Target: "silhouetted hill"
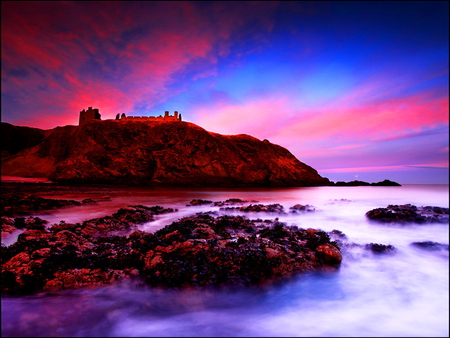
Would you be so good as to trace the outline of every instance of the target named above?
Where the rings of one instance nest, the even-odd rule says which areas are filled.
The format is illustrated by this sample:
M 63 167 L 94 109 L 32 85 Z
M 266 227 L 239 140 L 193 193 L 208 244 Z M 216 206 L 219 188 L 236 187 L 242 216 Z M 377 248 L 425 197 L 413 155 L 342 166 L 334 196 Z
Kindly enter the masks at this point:
M 27 127 L 17 126 L 7 123 L 1 122 L 1 131 L 0 136 L 1 144 L 2 156 L 6 156 L 13 155 L 19 152 L 24 149 L 32 147 L 40 143 L 44 138 L 46 134 L 46 131 L 40 129 Z
M 107 183 L 161 185 L 214 186 L 304 186 L 329 185 L 329 180 L 320 176 L 316 170 L 296 159 L 287 149 L 271 143 L 267 140 L 261 141 L 249 135 L 222 135 L 210 132 L 194 124 L 186 122 L 168 122 L 164 123 L 136 121 L 92 121 L 82 126 L 72 126 L 58 127 L 48 131 L 43 131 L 35 128 L 19 129 L 20 133 L 9 131 L 8 142 L 17 144 L 10 144 L 4 149 L 16 153 L 2 161 L 2 175 L 33 177 L 47 177 L 52 180 L 63 183 Z M 31 136 L 22 136 L 28 132 Z M 6 124 L 2 123 L 2 135 L 3 129 Z M 30 140 L 23 142 L 20 138 Z

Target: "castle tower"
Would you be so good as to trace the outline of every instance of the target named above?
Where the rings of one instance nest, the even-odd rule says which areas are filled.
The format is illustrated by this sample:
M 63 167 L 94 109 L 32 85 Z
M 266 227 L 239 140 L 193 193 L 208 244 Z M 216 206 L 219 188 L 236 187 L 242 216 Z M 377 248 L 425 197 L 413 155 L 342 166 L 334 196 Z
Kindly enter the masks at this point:
M 99 112 L 99 109 L 93 109 L 92 107 L 88 107 L 88 109 L 87 110 L 83 109 L 84 110 L 80 111 L 79 120 L 79 124 L 80 126 L 86 123 L 91 120 L 101 120 L 101 116 Z
M 169 116 L 169 111 L 165 111 L 165 113 L 164 118 L 170 117 Z
M 177 120 L 178 118 L 178 111 L 174 111 L 174 115 Z

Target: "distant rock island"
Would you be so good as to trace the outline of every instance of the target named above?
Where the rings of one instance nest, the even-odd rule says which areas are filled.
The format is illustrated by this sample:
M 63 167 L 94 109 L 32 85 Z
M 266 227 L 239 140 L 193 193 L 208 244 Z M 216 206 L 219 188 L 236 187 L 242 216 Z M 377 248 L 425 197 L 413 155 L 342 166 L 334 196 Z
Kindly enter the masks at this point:
M 2 164 L 2 175 L 30 177 L 45 177 L 55 182 L 69 184 L 118 184 L 141 185 L 207 186 L 328 186 L 331 182 L 326 178 L 320 176 L 316 170 L 300 161 L 286 149 L 278 145 L 245 134 L 233 135 L 222 135 L 208 131 L 192 123 L 183 121 L 176 111 L 173 117 L 166 111 L 164 116 L 154 117 L 127 117 L 123 114 L 111 120 L 101 120 L 98 109 L 89 108 L 80 112 L 80 125 L 59 127 L 49 130 L 16 126 L 1 122 Z
M 335 182 L 330 182 L 331 187 L 332 186 L 401 186 L 400 184 L 386 179 L 385 180 L 378 182 L 374 183 L 370 183 L 362 181 L 356 180 L 348 182 L 339 181 L 334 183 Z

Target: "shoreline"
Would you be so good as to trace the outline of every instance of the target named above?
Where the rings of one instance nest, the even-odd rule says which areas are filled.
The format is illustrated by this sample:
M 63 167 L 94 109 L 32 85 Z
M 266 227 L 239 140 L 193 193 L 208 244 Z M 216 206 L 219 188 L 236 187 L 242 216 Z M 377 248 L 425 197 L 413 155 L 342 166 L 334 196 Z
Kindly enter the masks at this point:
M 192 213 L 154 232 L 138 231 L 139 224 L 153 221 L 155 215 L 179 210 L 155 206 L 131 205 L 121 208 L 111 215 L 71 224 L 63 220 L 59 223 L 48 224 L 37 217 L 33 217 L 33 207 L 25 207 L 25 214 L 2 216 L 2 228 L 23 229 L 16 241 L 6 247 L 2 245 L 2 273 L 6 273 L 6 289 L 21 294 L 52 290 L 102 285 L 126 279 L 138 279 L 152 286 L 183 286 L 220 285 L 229 281 L 240 284 L 259 283 L 269 279 L 287 276 L 299 272 L 338 269 L 342 258 L 341 251 L 354 246 L 380 254 L 395 254 L 396 248 L 389 244 L 369 243 L 363 244 L 345 243 L 346 235 L 339 230 L 325 232 L 319 229 L 301 228 L 278 221 L 278 216 L 315 213 L 314 206 L 297 204 L 286 212 L 281 204 L 264 205 L 252 200 L 231 198 L 225 201 L 215 202 L 209 200 L 193 199 L 188 206 L 204 205 L 221 207 L 216 211 L 199 212 L 193 207 Z M 42 212 L 46 202 L 51 202 L 49 210 L 67 206 L 75 208 L 79 205 L 101 203 L 106 200 L 85 199 L 81 202 L 29 196 L 25 194 L 20 201 L 30 200 Z M 407 218 L 391 217 L 389 207 L 375 210 L 381 222 L 414 222 Z M 183 271 L 191 271 L 200 262 L 205 265 L 200 279 L 194 271 L 175 282 L 171 281 Z M 427 250 L 445 250 L 445 244 L 423 241 L 421 245 Z M 424 210 L 408 205 L 399 207 L 405 211 L 408 218 L 412 212 Z M 215 271 L 217 262 L 210 266 L 215 257 L 222 257 L 219 266 L 223 265 L 226 272 Z M 263 212 L 273 219 L 250 219 L 258 212 Z M 99 187 L 88 186 L 90 193 L 99 194 Z M 8 195 L 19 196 L 23 193 L 15 190 Z M 251 260 L 246 263 L 240 260 L 247 255 Z M 436 208 L 436 212 L 443 216 L 443 208 Z M 76 188 L 71 193 L 87 193 Z M 424 217 L 418 220 L 423 223 L 430 222 Z M 178 271 L 180 262 L 187 265 Z M 253 270 L 252 266 L 259 266 L 262 270 Z M 200 255 L 191 262 L 189 257 Z M 2 198 L 2 204 L 8 201 Z

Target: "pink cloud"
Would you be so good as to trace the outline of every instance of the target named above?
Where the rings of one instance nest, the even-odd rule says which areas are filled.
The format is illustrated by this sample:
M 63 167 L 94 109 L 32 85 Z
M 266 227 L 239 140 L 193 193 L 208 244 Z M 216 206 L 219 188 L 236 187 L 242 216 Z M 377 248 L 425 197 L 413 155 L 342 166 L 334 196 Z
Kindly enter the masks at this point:
M 401 138 L 407 134 L 440 125 L 448 125 L 448 98 L 433 98 L 433 93 L 424 93 L 410 97 L 402 98 L 394 98 L 383 101 L 361 103 L 356 100 L 353 105 L 350 104 L 339 106 L 339 101 L 320 106 L 320 110 L 301 107 L 302 101 L 275 93 L 273 96 L 250 100 L 241 105 L 231 105 L 217 106 L 212 110 L 201 107 L 198 111 L 200 115 L 199 121 L 201 125 L 221 133 L 229 134 L 246 132 L 261 138 L 273 137 L 284 143 L 299 143 L 306 142 L 310 144 L 325 139 L 336 139 L 333 148 L 347 149 L 388 139 Z M 291 105 L 296 101 L 297 107 Z
M 417 144 L 410 138 L 430 130 L 448 125 L 448 97 L 440 97 L 431 91 L 425 92 L 408 97 L 401 96 L 372 102 L 370 100 L 350 92 L 334 102 L 319 102 L 320 109 L 311 107 L 290 92 L 286 92 L 250 99 L 240 105 L 221 102 L 211 109 L 199 108 L 199 119 L 195 122 L 209 130 L 224 134 L 233 134 L 246 133 L 261 139 L 267 139 L 288 149 L 299 159 L 321 171 L 327 172 L 328 168 L 342 168 L 331 172 L 345 172 L 359 169 L 369 171 L 377 169 L 384 170 L 402 169 L 406 165 L 433 166 L 437 163 L 441 166 L 448 162 L 444 157 L 442 147 L 426 143 Z M 354 99 L 349 100 L 346 95 Z
M 194 74 L 193 79 L 216 75 L 217 53 L 225 56 L 238 31 L 251 20 L 260 20 L 258 27 L 265 26 L 270 28 L 270 18 L 264 19 L 276 3 L 262 4 L 245 4 L 241 6 L 225 6 L 220 3 L 211 3 L 207 5 L 209 11 L 195 3 L 181 2 L 151 2 L 146 3 L 104 2 L 81 3 L 69 2 L 59 3 L 23 2 L 18 5 L 2 3 L 2 11 L 7 14 L 2 22 L 2 61 L 5 69 L 18 69 L 26 71 L 27 77 L 19 80 L 7 72 L 2 72 L 4 92 L 14 96 L 21 95 L 18 101 L 23 102 L 25 97 L 33 97 L 34 113 L 50 116 L 55 113 L 45 109 L 45 104 L 51 101 L 53 106 L 59 105 L 59 114 L 68 116 L 85 107 L 96 105 L 103 110 L 113 109 L 114 113 L 132 110 L 136 103 L 143 103 L 148 106 L 156 105 L 186 90 L 189 83 L 177 83 L 187 74 Z M 51 127 L 48 123 L 39 122 L 35 127 Z M 95 63 L 87 72 L 86 67 L 93 59 Z M 228 13 L 226 21 L 217 18 Z M 26 117 L 27 122 L 34 118 Z M 47 91 L 42 90 L 43 85 Z

